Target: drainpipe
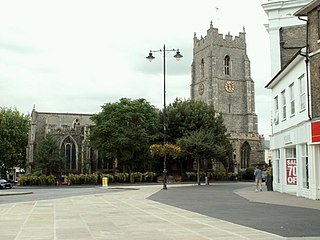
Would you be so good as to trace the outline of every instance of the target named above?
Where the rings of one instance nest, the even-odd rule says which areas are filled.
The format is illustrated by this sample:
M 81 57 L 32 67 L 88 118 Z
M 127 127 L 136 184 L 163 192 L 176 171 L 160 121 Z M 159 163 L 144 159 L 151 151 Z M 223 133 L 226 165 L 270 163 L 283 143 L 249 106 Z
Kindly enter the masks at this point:
M 304 19 L 300 17 L 302 16 L 298 16 L 298 19 L 306 22 L 306 55 L 300 54 L 306 58 L 305 60 L 306 66 L 306 72 L 307 90 L 307 100 L 308 116 L 310 120 L 312 119 L 310 107 L 310 99 L 309 82 L 309 66 L 308 68 L 309 62 L 309 43 L 308 45 L 309 39 L 309 23 L 308 19 Z

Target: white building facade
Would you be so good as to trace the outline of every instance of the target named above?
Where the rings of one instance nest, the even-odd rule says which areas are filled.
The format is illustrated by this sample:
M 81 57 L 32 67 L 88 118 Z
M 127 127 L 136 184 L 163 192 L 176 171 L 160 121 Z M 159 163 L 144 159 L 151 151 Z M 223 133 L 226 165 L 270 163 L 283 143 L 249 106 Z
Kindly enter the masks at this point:
M 294 14 L 300 9 L 308 5 L 312 1 L 270 1 L 263 6 L 269 17 L 269 27 L 271 51 L 272 70 L 273 78 L 265 87 L 272 90 L 273 111 L 272 115 L 272 135 L 270 138 L 270 148 L 272 152 L 273 176 L 273 188 L 275 191 L 293 194 L 299 197 L 304 197 L 315 200 L 320 198 L 320 163 L 319 130 L 320 120 L 316 118 L 312 115 L 312 98 L 311 89 L 316 86 L 311 80 L 310 50 L 305 48 L 297 52 L 291 60 L 284 66 L 281 62 L 281 51 L 279 34 L 280 28 L 287 24 L 298 25 L 304 24 Z M 289 15 L 297 21 L 298 23 L 293 20 L 289 20 Z M 308 43 L 315 40 L 309 39 Z M 278 19 L 276 16 L 277 12 L 279 15 Z M 312 26 L 317 29 L 317 25 Z M 309 31 L 311 26 L 309 23 Z
M 307 110 L 307 96 L 306 71 L 305 57 L 299 54 L 296 55 L 290 63 L 275 76 L 267 86 L 267 88 L 272 90 L 273 108 L 273 133 L 270 139 L 270 147 L 272 151 L 273 175 L 273 187 L 274 191 L 289 193 L 308 198 L 315 199 L 320 198 L 316 191 L 312 192 L 311 189 L 315 190 L 317 183 L 312 170 L 316 168 L 316 162 L 311 159 L 315 159 L 312 155 L 310 137 L 311 122 Z
M 297 11 L 304 6 L 312 0 L 268 0 L 268 3 L 261 4 L 268 17 L 268 22 L 265 26 L 269 34 L 270 40 L 270 49 L 271 71 L 271 77 L 275 76 L 281 69 L 280 44 L 280 36 L 279 31 L 282 27 L 298 25 L 303 24 L 303 22 L 293 15 Z

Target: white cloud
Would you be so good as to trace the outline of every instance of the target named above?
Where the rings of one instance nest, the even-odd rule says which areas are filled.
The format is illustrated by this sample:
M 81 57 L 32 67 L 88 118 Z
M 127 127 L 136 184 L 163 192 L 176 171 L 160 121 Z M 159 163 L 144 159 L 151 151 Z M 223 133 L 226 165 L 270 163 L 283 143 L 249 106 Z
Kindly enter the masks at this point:
M 156 59 L 150 64 L 145 58 L 150 50 L 161 49 L 165 43 L 168 49 L 179 48 L 183 57 L 179 63 L 175 61 L 172 54 L 167 54 L 167 103 L 173 102 L 176 97 L 188 99 L 190 91 L 193 38 L 194 32 L 199 36 L 205 36 L 211 20 L 221 34 L 230 33 L 235 36 L 245 28 L 247 35 L 247 51 L 251 64 L 252 78 L 255 82 L 256 92 L 256 109 L 259 119 L 259 133 L 266 135 L 270 134 L 267 121 L 269 117 L 264 103 L 269 99 L 269 92 L 263 87 L 270 80 L 269 39 L 263 24 L 267 23 L 267 18 L 261 6 L 262 1 L 252 0 L 204 0 L 200 1 L 170 0 L 157 1 L 143 0 L 130 1 L 126 0 L 111 1 L 99 0 L 57 0 L 53 1 L 45 0 L 12 1 L 0 0 L 0 105 L 7 107 L 15 107 L 26 114 L 31 111 L 34 103 L 39 111 L 96 113 L 104 103 L 118 101 L 121 97 L 138 98 L 145 98 L 152 104 L 158 107 L 163 107 L 163 84 L 162 55 L 155 54 Z

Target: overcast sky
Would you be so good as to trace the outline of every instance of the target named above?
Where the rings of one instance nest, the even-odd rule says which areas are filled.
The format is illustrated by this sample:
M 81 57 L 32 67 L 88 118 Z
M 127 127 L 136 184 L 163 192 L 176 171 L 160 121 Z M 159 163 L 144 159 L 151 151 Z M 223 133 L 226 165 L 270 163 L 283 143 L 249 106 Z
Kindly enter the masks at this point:
M 174 53 L 167 55 L 167 104 L 173 102 L 175 98 L 188 99 L 190 94 L 192 51 L 194 32 L 198 38 L 205 36 L 211 20 L 221 34 L 226 35 L 229 31 L 232 36 L 238 36 L 245 26 L 247 45 L 247 53 L 251 62 L 251 76 L 255 83 L 256 111 L 258 116 L 259 134 L 270 135 L 271 92 L 263 88 L 270 80 L 269 36 L 263 24 L 267 23 L 267 17 L 261 6 L 267 0 L 134 0 L 118 0 L 114 1 L 100 0 L 9 0 L 0 0 L 0 106 L 17 109 L 26 114 L 30 113 L 34 105 L 39 112 L 98 113 L 104 103 L 115 102 L 124 97 L 133 99 L 144 98 L 156 107 L 163 108 L 163 84 L 162 55 L 155 54 L 156 59 L 151 63 L 146 60 L 149 51 L 161 49 L 165 43 L 167 49 L 179 48 L 183 58 L 178 62 L 173 59 Z

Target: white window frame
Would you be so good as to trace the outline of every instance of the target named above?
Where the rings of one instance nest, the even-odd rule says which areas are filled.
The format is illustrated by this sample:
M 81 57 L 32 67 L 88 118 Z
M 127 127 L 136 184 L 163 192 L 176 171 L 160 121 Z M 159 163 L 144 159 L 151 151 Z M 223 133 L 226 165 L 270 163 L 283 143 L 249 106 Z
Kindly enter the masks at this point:
M 304 74 L 299 77 L 299 93 L 300 107 L 300 111 L 304 111 L 306 108 L 306 87 Z
M 286 108 L 286 93 L 284 89 L 281 93 L 281 97 L 282 109 L 282 119 L 283 121 L 286 120 L 287 115 Z
M 280 149 L 277 149 L 273 151 L 274 160 L 273 169 L 274 181 L 279 184 L 280 182 Z
M 287 151 L 285 151 L 286 155 L 286 159 L 289 158 L 296 158 L 296 148 L 295 147 L 292 147 L 284 149 Z
M 294 94 L 295 96 L 294 91 L 294 83 L 293 83 L 289 85 L 289 89 L 290 105 L 290 116 L 294 116 L 295 114 L 295 98 Z
M 310 185 L 309 171 L 309 167 L 308 150 L 308 145 L 306 144 L 302 145 L 301 146 L 301 156 L 303 169 L 302 169 L 303 187 L 304 188 L 309 189 Z
M 275 96 L 274 99 L 274 122 L 276 126 L 279 122 L 279 101 L 278 96 Z
M 224 58 L 224 75 L 229 76 L 231 76 L 231 59 L 229 55 L 226 55 Z

